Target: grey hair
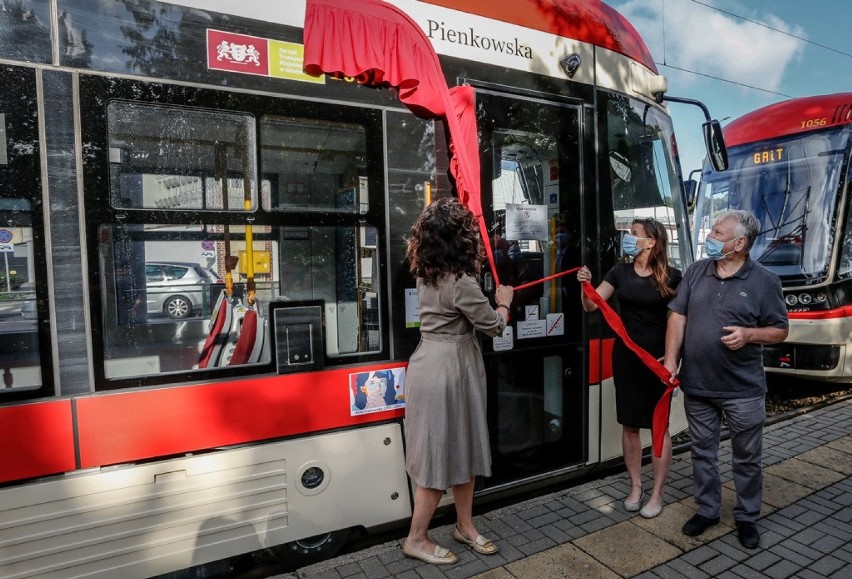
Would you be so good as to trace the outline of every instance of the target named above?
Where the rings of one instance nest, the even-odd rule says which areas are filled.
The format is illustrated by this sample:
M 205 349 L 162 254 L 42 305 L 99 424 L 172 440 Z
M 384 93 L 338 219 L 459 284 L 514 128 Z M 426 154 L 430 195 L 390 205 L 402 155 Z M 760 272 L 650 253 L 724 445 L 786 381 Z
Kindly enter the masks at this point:
M 745 210 L 730 210 L 719 213 L 714 221 L 714 225 L 719 223 L 724 220 L 731 219 L 735 220 L 734 233 L 737 237 L 743 236 L 746 240 L 746 253 L 750 250 L 755 240 L 760 228 L 760 223 L 753 213 Z

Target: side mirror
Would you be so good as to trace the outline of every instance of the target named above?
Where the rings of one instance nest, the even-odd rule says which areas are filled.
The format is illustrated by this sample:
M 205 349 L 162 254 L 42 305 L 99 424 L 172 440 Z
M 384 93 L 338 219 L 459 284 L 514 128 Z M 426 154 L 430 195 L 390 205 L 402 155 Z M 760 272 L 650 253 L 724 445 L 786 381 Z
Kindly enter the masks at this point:
M 706 149 L 710 163 L 714 171 L 720 172 L 728 169 L 728 158 L 727 151 L 720 123 L 716 120 L 709 120 L 702 125 Z
M 682 182 L 683 187 L 685 195 L 687 206 L 692 206 L 695 200 L 695 196 L 697 188 L 697 183 L 694 179 L 689 179 Z

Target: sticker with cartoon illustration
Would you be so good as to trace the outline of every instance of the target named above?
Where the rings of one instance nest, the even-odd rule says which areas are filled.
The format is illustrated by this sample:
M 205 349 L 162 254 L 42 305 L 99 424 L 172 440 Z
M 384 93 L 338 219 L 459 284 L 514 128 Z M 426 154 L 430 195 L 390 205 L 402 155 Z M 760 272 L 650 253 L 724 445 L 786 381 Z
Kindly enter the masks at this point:
M 351 415 L 355 415 L 389 410 L 404 407 L 405 398 L 404 387 L 405 367 L 400 367 L 374 371 L 354 373 L 349 375 L 349 386 L 351 410 Z

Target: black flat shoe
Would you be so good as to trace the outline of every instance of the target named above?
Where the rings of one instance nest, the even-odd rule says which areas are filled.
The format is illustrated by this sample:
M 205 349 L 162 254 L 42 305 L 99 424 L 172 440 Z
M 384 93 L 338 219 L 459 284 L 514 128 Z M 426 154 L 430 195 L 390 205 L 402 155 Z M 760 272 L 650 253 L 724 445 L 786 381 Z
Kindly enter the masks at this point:
M 682 531 L 685 535 L 692 536 L 698 536 L 700 535 L 709 528 L 719 523 L 720 519 L 718 518 L 711 518 L 705 517 L 699 514 L 696 514 L 684 524 Z
M 759 546 L 760 538 L 759 532 L 754 523 L 746 522 L 738 522 L 737 524 L 739 541 L 742 546 L 748 549 L 754 549 Z

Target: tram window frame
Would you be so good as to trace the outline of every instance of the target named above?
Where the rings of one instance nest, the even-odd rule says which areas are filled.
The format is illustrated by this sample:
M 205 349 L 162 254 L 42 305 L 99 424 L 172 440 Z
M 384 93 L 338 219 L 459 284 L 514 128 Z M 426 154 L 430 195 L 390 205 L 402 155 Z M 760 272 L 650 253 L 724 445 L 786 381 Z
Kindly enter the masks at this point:
M 838 254 L 836 269 L 836 275 L 838 280 L 846 280 L 852 277 L 852 200 L 849 199 L 852 195 L 852 156 L 847 160 L 846 173 L 846 180 L 842 181 L 838 188 L 838 199 L 846 198 L 845 219 L 842 221 L 838 218 L 838 226 L 843 228 L 841 230 L 843 235 L 840 241 L 840 250 Z
M 33 351 L 38 357 L 39 384 L 17 387 L 9 387 L 11 367 L 0 366 L 5 387 L 0 388 L 0 403 L 51 396 L 55 390 L 50 328 L 54 321 L 49 318 L 48 303 L 46 237 L 40 164 L 42 142 L 39 138 L 39 117 L 37 103 L 36 73 L 34 69 L 12 66 L 1 66 L 0 75 L 8 98 L 0 97 L 0 119 L 3 123 L 5 158 L 0 165 L 0 227 L 9 228 L 13 235 L 22 236 L 21 230 L 29 229 L 31 251 L 27 265 L 32 277 L 36 317 L 32 333 L 38 340 Z M 4 336 L 8 347 L 12 342 L 11 336 Z
M 379 108 L 317 101 L 219 91 L 212 89 L 161 83 L 150 83 L 134 79 L 107 79 L 96 76 L 82 76 L 80 80 L 82 132 L 86 161 L 83 168 L 87 210 L 86 235 L 89 242 L 90 263 L 100 263 L 97 244 L 102 226 L 139 225 L 162 223 L 190 226 L 226 225 L 234 228 L 250 222 L 254 228 L 271 228 L 271 233 L 262 234 L 273 239 L 280 228 L 313 226 L 356 227 L 367 225 L 375 228 L 377 277 L 381 286 L 377 294 L 378 349 L 334 357 L 325 352 L 325 367 L 389 360 L 390 338 L 387 279 L 384 158 L 384 112 Z M 253 119 L 255 140 L 250 150 L 257 170 L 254 186 L 259 188 L 253 208 L 247 211 L 113 207 L 109 203 L 111 194 L 108 175 L 109 159 L 106 104 L 114 99 L 167 106 L 186 107 L 189 102 L 193 109 L 250 115 Z M 260 120 L 264 115 L 309 119 L 320 122 L 357 124 L 364 127 L 366 156 L 367 204 L 353 213 L 323 211 L 303 212 L 270 211 L 264 208 L 265 198 L 275 180 L 261 164 Z M 176 381 L 244 376 L 274 372 L 274 361 L 271 357 L 258 364 L 187 371 L 162 375 L 154 374 L 108 378 L 105 371 L 104 301 L 101 292 L 91 292 L 95 382 L 95 390 L 104 390 L 169 383 Z M 100 287 L 104 278 L 98 267 L 93 267 L 90 275 L 94 287 Z

